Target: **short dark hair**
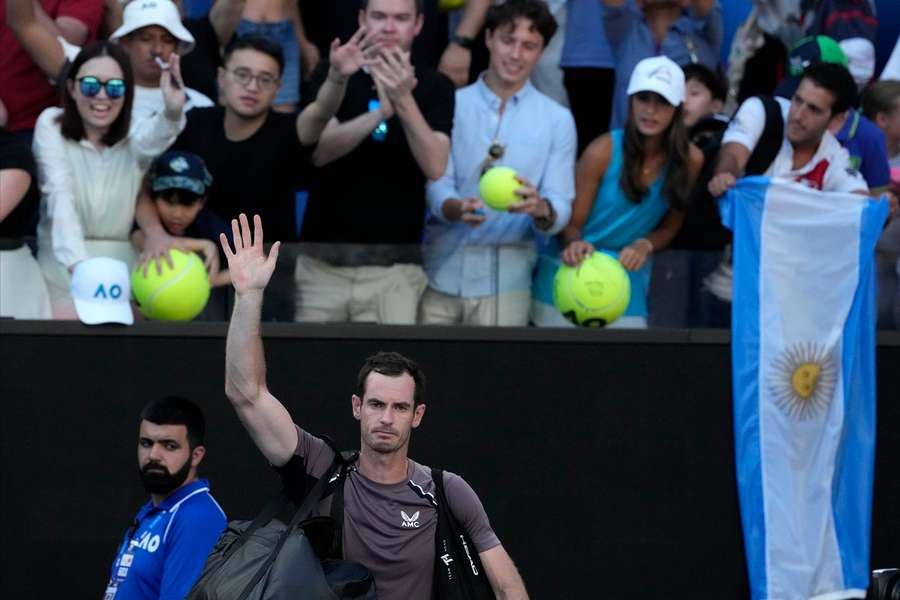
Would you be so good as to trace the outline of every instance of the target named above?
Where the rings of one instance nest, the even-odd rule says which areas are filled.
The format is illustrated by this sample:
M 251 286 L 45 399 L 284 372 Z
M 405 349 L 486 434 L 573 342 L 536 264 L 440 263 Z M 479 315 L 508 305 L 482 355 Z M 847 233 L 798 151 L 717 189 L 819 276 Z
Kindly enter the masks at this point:
M 358 374 L 356 386 L 356 395 L 363 399 L 365 393 L 367 379 L 370 373 L 374 372 L 391 377 L 398 377 L 405 373 L 409 374 L 414 379 L 414 407 L 424 402 L 425 384 L 425 375 L 415 362 L 399 353 L 380 351 L 366 359 Z
M 129 131 L 134 94 L 134 79 L 130 61 L 124 50 L 117 44 L 105 40 L 92 43 L 82 49 L 68 68 L 61 91 L 62 95 L 63 112 L 59 119 L 62 137 L 78 142 L 85 137 L 84 125 L 74 98 L 68 89 L 68 83 L 75 84 L 78 72 L 85 63 L 96 57 L 108 56 L 118 64 L 123 74 L 126 89 L 121 111 L 100 141 L 107 146 L 112 146 L 126 137 Z
M 685 82 L 695 80 L 708 89 L 713 99 L 718 100 L 722 102 L 726 102 L 727 87 L 724 79 L 718 70 L 714 70 L 700 63 L 691 63 L 683 67 Z
M 152 200 L 162 200 L 172 204 L 187 206 L 192 206 L 198 202 L 207 200 L 207 195 L 200 195 L 188 190 L 177 188 L 170 188 L 151 192 Z
M 196 403 L 179 396 L 167 396 L 162 398 L 150 401 L 142 410 L 140 416 L 141 420 L 145 420 L 158 425 L 184 425 L 187 430 L 187 437 L 189 445 L 192 450 L 197 447 L 204 444 L 205 434 L 205 419 L 202 411 Z
M 284 67 L 284 54 L 281 47 L 275 42 L 266 36 L 255 34 L 235 38 L 227 47 L 224 53 L 222 65 L 226 65 L 234 52 L 240 50 L 254 50 L 270 56 L 278 64 L 279 76 L 282 74 Z
M 900 81 L 894 80 L 881 80 L 874 83 L 864 91 L 861 100 L 861 105 L 864 115 L 869 119 L 874 121 L 879 113 L 890 113 L 897 108 L 897 102 L 900 97 Z
M 499 4 L 492 4 L 487 12 L 485 24 L 485 28 L 493 32 L 506 25 L 514 23 L 517 18 L 524 18 L 532 21 L 532 27 L 542 36 L 545 48 L 557 30 L 558 26 L 557 22 L 551 13 L 545 1 L 541 0 L 507 0 Z
M 414 3 L 416 14 L 417 16 L 424 13 L 424 0 L 415 0 Z M 369 0 L 360 0 L 360 9 L 364 11 L 366 10 L 368 6 Z
M 827 89 L 835 97 L 831 107 L 831 114 L 835 115 L 846 111 L 856 103 L 857 95 L 855 81 L 847 68 L 842 65 L 831 63 L 820 63 L 810 66 L 805 70 L 801 80 L 808 79 L 818 86 Z

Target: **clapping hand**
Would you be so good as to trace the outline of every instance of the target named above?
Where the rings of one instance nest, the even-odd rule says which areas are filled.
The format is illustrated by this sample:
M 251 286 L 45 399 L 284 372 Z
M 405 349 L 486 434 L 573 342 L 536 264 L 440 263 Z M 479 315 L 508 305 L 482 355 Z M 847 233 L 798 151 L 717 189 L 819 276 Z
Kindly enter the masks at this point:
M 372 74 L 377 84 L 381 85 L 385 93 L 395 106 L 403 99 L 410 95 L 417 84 L 415 73 L 410 61 L 410 53 L 394 48 L 381 53 L 371 64 Z
M 237 295 L 242 295 L 252 292 L 262 292 L 268 283 L 274 270 L 277 260 L 281 242 L 274 242 L 267 257 L 263 248 L 263 229 L 259 215 L 254 216 L 254 230 L 252 235 L 246 214 L 242 214 L 231 222 L 235 248 L 233 252 L 224 233 L 219 236 L 227 260 L 233 286 Z
M 163 96 L 166 111 L 166 115 L 170 120 L 175 121 L 180 119 L 187 100 L 180 71 L 180 58 L 177 53 L 172 52 L 169 57 L 169 62 L 162 70 L 160 78 L 160 86 Z

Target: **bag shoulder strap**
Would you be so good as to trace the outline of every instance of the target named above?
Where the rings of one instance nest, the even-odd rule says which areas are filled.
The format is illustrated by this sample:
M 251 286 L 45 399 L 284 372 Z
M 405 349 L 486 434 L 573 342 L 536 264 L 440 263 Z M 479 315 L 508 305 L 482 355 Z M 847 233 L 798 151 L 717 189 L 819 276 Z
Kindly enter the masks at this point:
M 253 577 L 238 596 L 236 600 L 246 600 L 268 571 L 271 565 L 279 554 L 287 539 L 300 522 L 308 517 L 321 499 L 323 492 L 330 481 L 334 479 L 336 473 L 342 466 L 340 453 L 336 453 L 331 465 L 324 475 L 319 478 L 315 485 L 306 496 L 303 502 L 294 514 L 291 520 L 279 537 L 277 543 L 270 552 L 265 561 L 259 568 Z
M 765 111 L 765 127 L 756 146 L 750 156 L 744 171 L 744 175 L 761 175 L 771 166 L 778 154 L 783 143 L 784 133 L 784 121 L 780 104 L 772 96 L 757 96 L 763 104 Z

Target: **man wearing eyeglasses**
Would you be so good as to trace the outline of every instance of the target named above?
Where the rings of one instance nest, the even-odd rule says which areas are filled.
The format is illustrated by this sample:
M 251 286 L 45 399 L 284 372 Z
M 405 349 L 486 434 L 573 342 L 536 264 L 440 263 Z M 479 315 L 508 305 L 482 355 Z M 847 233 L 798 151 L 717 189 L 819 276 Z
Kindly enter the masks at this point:
M 418 302 L 427 281 L 420 265 L 420 247 L 424 218 L 424 188 L 426 181 L 440 178 L 446 167 L 453 113 L 454 85 L 447 77 L 425 66 L 410 63 L 410 50 L 424 23 L 422 0 L 366 0 L 357 19 L 379 45 L 366 69 L 351 76 L 340 109 L 327 125 L 312 156 L 314 165 L 321 167 L 312 176 L 308 206 L 300 239 L 320 243 L 321 252 L 314 257 L 310 248 L 298 259 L 295 272 L 297 291 L 295 320 L 324 322 L 361 321 L 396 324 L 414 324 Z M 313 77 L 312 89 L 326 80 L 323 64 Z
M 575 124 L 569 111 L 535 89 L 528 79 L 558 25 L 542 0 L 511 0 L 488 9 L 485 40 L 490 54 L 488 69 L 475 83 L 457 92 L 450 161 L 443 177 L 427 186 L 429 216 L 423 253 L 429 283 L 418 310 L 420 323 L 523 326 L 529 322 L 531 275 L 536 257 L 535 238 L 559 232 L 569 221 L 574 190 L 574 170 L 576 147 Z M 480 176 L 487 168 L 501 165 L 515 169 L 521 185 L 516 192 L 520 199 L 504 213 L 487 208 L 478 194 Z
M 193 110 L 189 115 L 186 128 L 172 148 L 190 152 L 202 157 L 214 179 L 206 206 L 228 222 L 242 212 L 261 213 L 272 225 L 278 240 L 295 240 L 295 193 L 309 159 L 309 147 L 315 144 L 322 129 L 336 110 L 348 76 L 360 68 L 364 61 L 363 52 L 368 51 L 370 43 L 363 29 L 341 46 L 337 41 L 332 45 L 327 83 L 321 87 L 318 97 L 300 114 L 279 113 L 271 110 L 281 79 L 283 57 L 281 48 L 268 38 L 252 35 L 239 38 L 226 50 L 218 76 L 223 106 Z M 144 258 L 152 257 L 178 242 L 154 228 L 159 244 L 146 249 Z M 140 198 L 137 214 L 148 221 L 157 220 L 149 198 Z

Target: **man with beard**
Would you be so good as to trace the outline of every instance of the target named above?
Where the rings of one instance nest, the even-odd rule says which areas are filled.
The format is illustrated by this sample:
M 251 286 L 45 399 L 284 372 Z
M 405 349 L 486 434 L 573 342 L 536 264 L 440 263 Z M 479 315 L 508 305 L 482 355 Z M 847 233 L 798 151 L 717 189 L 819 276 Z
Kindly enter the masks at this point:
M 361 563 L 372 572 L 380 600 L 432 599 L 433 584 L 454 586 L 468 572 L 462 563 L 475 565 L 460 554 L 436 556 L 436 538 L 441 529 L 438 510 L 450 511 L 460 530 L 468 536 L 465 548 L 475 547 L 489 585 L 498 598 L 521 600 L 527 598 L 526 588 L 511 559 L 494 532 L 479 497 L 462 477 L 446 471 L 440 479 L 446 494 L 446 508 L 440 506 L 434 497 L 442 498 L 431 469 L 408 458 L 410 435 L 421 423 L 425 413 L 423 373 L 412 360 L 393 352 L 381 352 L 368 358 L 359 372 L 351 402 L 353 417 L 360 423 L 360 451 L 357 459 L 350 467 L 342 487 L 343 521 L 341 545 L 343 558 Z M 274 269 L 281 243 L 275 241 L 268 255 L 264 252 L 261 219 L 255 216 L 253 233 L 245 214 L 232 222 L 234 251 L 224 234 L 220 238 L 232 276 L 236 299 L 226 342 L 226 394 L 259 450 L 283 477 L 286 489 L 297 502 L 303 495 L 305 477 L 320 478 L 327 473 L 335 453 L 325 441 L 296 425 L 284 405 L 268 391 L 260 322 L 263 293 Z M 444 574 L 455 561 L 460 574 L 449 578 Z M 319 514 L 330 515 L 329 499 L 319 506 Z
M 209 553 L 226 525 L 226 516 L 210 493 L 208 480 L 198 478 L 197 471 L 206 451 L 204 446 L 205 422 L 201 409 L 194 403 L 183 398 L 170 396 L 151 402 L 142 409 L 138 443 L 138 463 L 140 476 L 151 500 L 140 509 L 125 535 L 113 564 L 103 600 L 162 599 L 181 599 L 187 594 L 200 574 Z

